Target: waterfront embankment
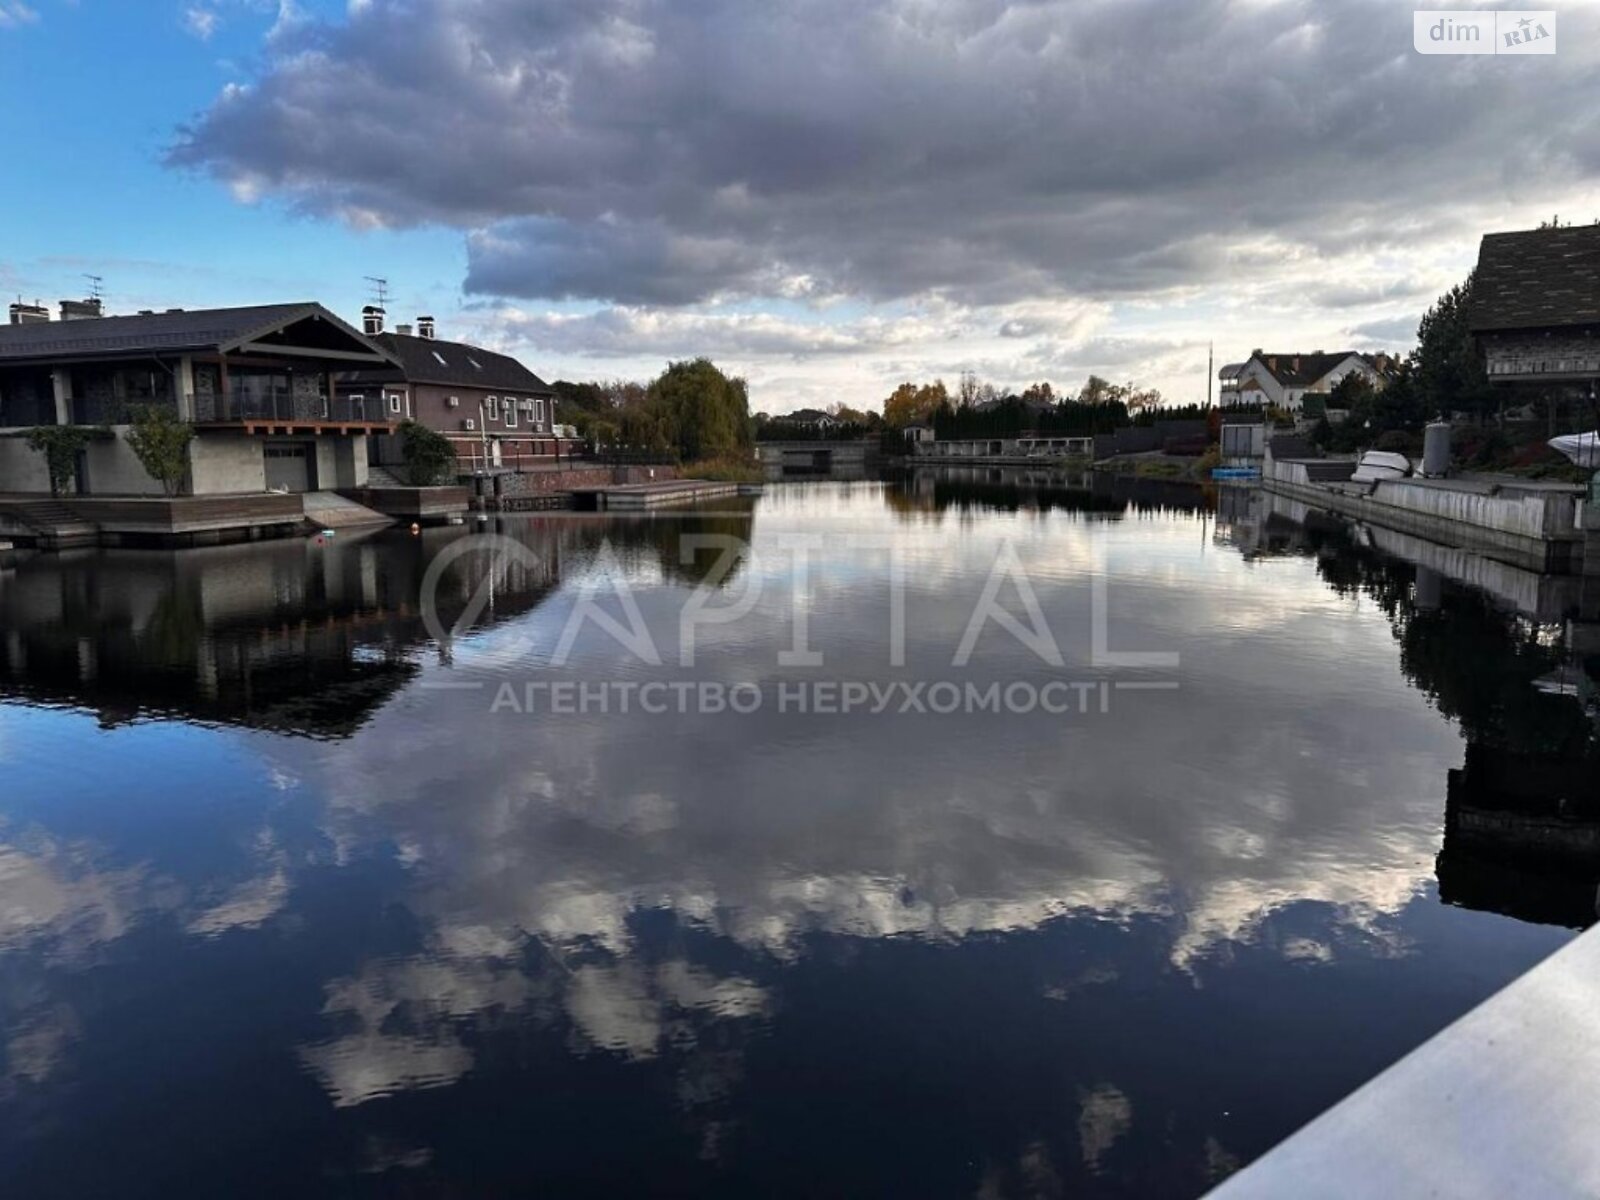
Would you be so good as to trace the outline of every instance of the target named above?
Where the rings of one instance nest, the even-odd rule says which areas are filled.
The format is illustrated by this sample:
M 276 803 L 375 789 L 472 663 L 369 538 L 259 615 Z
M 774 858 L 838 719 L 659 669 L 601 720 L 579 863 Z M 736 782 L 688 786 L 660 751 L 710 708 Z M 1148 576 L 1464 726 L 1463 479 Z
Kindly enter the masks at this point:
M 1532 482 L 1516 483 L 1479 479 L 1395 479 L 1362 484 L 1352 480 L 1354 462 L 1327 460 L 1275 460 L 1269 456 L 1263 470 L 1262 486 L 1268 491 L 1389 529 L 1472 551 L 1531 570 L 1560 574 L 1576 572 L 1583 558 L 1582 496 L 1570 485 Z

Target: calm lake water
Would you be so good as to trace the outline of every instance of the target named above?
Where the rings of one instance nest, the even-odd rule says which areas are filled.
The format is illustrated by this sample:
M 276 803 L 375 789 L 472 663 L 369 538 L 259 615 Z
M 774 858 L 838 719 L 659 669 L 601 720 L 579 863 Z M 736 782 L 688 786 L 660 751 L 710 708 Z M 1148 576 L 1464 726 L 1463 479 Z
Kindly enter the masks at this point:
M 213 549 L 35 556 L 0 574 L 0 1191 L 5 1196 L 709 1195 L 970 1196 L 1199 1195 L 1565 942 L 1596 913 L 1593 687 L 1549 620 L 1569 599 L 1559 583 L 1492 571 L 1493 595 L 1458 584 L 1415 552 L 1247 494 L 970 471 L 885 483 L 776 485 L 761 498 L 634 520 L 563 514 L 496 521 L 513 554 L 452 528 Z M 681 664 L 680 614 L 697 587 L 732 620 L 697 626 L 693 667 Z M 991 580 L 1003 620 L 969 626 Z M 728 537 L 750 547 L 730 568 L 713 551 Z M 794 660 L 797 622 L 820 666 Z M 828 712 L 865 691 L 890 703 Z M 705 711 L 717 692 L 748 711 Z M 1060 661 L 1031 624 L 1030 595 Z

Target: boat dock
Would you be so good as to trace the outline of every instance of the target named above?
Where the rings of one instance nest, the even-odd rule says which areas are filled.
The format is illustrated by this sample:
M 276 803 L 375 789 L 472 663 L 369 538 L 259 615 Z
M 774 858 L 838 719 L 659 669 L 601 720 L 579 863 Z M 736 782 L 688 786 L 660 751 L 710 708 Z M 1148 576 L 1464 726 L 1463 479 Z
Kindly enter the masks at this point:
M 689 479 L 639 483 L 572 489 L 573 507 L 581 511 L 646 511 L 656 508 L 740 495 L 760 495 L 762 485 Z

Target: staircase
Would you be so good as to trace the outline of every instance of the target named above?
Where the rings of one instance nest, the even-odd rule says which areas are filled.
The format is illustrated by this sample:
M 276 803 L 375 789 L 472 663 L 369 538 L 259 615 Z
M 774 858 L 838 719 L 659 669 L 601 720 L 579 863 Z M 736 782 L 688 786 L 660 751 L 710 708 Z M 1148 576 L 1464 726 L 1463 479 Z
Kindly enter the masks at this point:
M 0 500 L 0 514 L 23 528 L 12 536 L 25 540 L 32 539 L 40 548 L 55 550 L 97 545 L 99 538 L 98 526 L 79 517 L 63 503 L 53 498 Z
M 399 488 L 409 486 L 388 468 L 380 466 L 368 466 L 368 487 L 375 488 Z

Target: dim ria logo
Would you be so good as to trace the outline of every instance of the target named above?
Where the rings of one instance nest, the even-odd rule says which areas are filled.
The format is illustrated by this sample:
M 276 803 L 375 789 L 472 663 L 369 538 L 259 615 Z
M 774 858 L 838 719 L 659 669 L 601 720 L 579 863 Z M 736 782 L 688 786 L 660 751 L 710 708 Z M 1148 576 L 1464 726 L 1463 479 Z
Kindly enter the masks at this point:
M 1552 10 L 1483 11 L 1479 10 L 1422 10 L 1414 12 L 1414 48 L 1421 54 L 1483 55 L 1552 54 L 1556 52 L 1556 13 Z

